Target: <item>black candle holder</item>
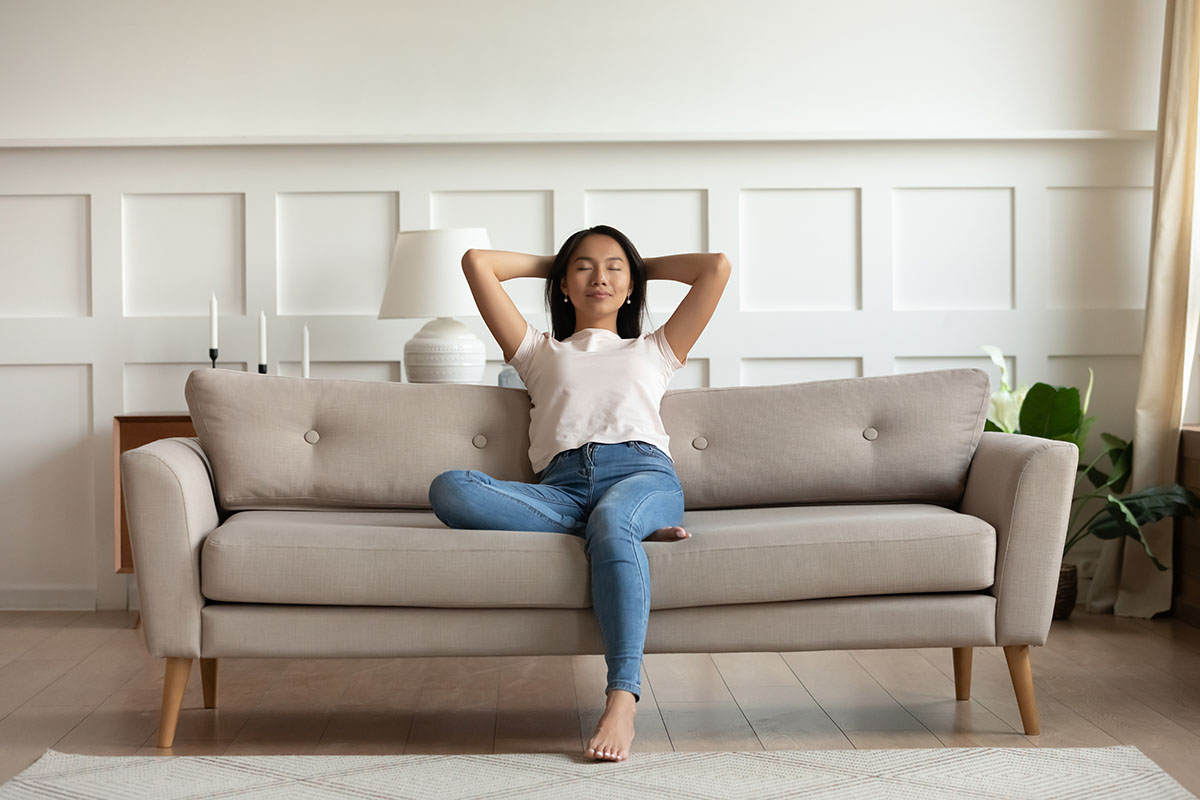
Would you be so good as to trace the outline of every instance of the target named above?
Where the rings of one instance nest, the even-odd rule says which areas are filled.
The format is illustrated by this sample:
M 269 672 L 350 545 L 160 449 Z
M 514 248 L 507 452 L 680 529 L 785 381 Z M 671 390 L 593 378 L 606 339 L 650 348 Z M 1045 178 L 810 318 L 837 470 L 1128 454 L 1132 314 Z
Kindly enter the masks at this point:
M 216 369 L 216 362 L 218 355 L 218 348 L 209 348 L 209 356 L 212 363 L 212 368 Z
M 268 369 L 268 365 L 264 363 L 258 363 L 258 374 L 267 374 Z

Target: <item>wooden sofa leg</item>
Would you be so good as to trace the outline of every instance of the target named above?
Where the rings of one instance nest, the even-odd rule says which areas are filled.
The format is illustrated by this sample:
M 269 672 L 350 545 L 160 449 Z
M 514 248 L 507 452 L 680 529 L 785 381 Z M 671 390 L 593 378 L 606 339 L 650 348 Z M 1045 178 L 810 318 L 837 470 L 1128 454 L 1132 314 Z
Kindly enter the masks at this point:
M 969 700 L 971 683 L 973 647 L 956 647 L 952 648 L 953 656 L 953 665 L 956 699 L 960 701 Z
M 1003 647 L 1021 718 L 1025 735 L 1036 735 L 1040 733 L 1037 707 L 1030 663 L 1028 645 L 1012 645 Z
M 200 661 L 204 706 L 207 709 L 215 708 L 217 704 L 216 698 L 217 694 L 217 672 L 218 662 L 216 658 L 201 658 Z
M 175 734 L 181 702 L 191 669 L 193 659 L 181 657 L 168 657 L 166 662 L 160 722 L 156 745 L 161 748 L 172 747 Z

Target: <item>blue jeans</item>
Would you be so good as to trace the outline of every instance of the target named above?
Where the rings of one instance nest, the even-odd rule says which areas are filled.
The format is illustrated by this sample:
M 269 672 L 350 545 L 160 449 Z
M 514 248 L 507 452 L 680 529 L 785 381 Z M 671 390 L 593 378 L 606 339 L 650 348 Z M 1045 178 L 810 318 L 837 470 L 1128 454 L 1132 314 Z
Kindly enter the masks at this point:
M 608 692 L 614 689 L 630 691 L 640 701 L 640 674 L 650 606 L 650 575 L 642 541 L 659 528 L 681 525 L 684 508 L 683 490 L 670 457 L 656 446 L 640 441 L 616 443 L 591 443 L 556 454 L 543 471 L 537 484 L 498 480 L 477 470 L 450 470 L 437 475 L 430 486 L 429 499 L 435 515 L 450 528 L 557 532 L 583 537 L 590 562 L 592 602 L 605 647 Z

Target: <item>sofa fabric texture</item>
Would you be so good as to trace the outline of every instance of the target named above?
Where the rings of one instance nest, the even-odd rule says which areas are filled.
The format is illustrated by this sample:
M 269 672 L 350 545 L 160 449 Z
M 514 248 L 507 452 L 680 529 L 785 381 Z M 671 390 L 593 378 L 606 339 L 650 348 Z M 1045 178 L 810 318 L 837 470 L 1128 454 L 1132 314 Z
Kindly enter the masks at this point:
M 449 469 L 477 469 L 502 480 L 536 481 L 528 460 L 529 396 L 523 389 L 474 385 L 416 384 L 343 380 L 315 380 L 198 368 L 186 379 L 185 396 L 198 437 L 213 466 L 219 502 L 224 510 L 329 508 L 429 508 L 428 487 L 436 475 Z M 688 510 L 806 503 L 921 502 L 952 506 L 960 500 L 970 462 L 983 430 L 989 401 L 987 372 L 968 368 L 769 386 L 677 390 L 666 392 L 660 409 Z

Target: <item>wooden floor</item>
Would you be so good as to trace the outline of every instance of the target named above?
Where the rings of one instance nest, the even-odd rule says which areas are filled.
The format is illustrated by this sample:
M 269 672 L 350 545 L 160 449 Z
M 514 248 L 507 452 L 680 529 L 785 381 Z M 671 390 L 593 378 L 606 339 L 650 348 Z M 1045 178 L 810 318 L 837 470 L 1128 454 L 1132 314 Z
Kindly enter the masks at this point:
M 232 659 L 220 661 L 217 710 L 203 709 L 198 661 L 192 667 L 173 749 L 154 748 L 165 662 L 147 655 L 141 629 L 131 629 L 136 612 L 0 612 L 0 782 L 33 763 L 46 749 L 91 754 L 351 754 L 561 752 L 580 754 L 603 708 L 605 667 L 601 656 L 310 660 Z M 640 751 L 731 751 L 789 749 L 1079 746 L 1134 745 L 1196 795 L 1200 787 L 1200 630 L 1171 619 L 1135 620 L 1077 612 L 1067 621 L 1054 623 L 1046 647 L 1030 648 L 1042 733 L 1024 736 L 1001 648 L 975 648 L 971 702 L 955 702 L 950 649 L 722 654 L 647 655 L 632 758 Z

